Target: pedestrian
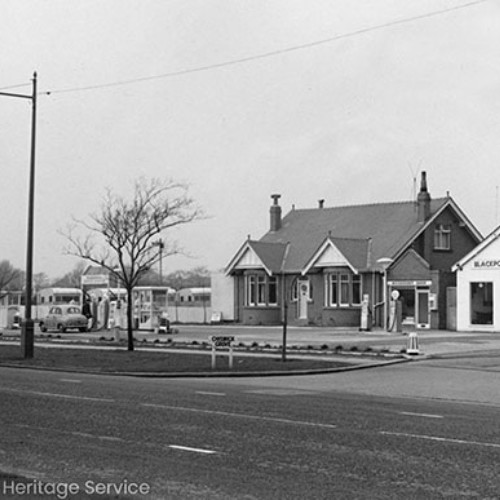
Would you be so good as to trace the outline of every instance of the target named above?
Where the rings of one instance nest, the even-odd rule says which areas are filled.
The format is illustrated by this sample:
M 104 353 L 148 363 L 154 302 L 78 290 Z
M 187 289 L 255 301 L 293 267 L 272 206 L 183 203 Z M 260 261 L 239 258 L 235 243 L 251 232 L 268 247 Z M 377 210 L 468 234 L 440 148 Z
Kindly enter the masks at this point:
M 91 299 L 86 299 L 82 307 L 82 313 L 87 319 L 88 323 L 87 327 L 89 331 L 92 329 L 92 324 L 93 320 L 92 311 L 90 300 Z

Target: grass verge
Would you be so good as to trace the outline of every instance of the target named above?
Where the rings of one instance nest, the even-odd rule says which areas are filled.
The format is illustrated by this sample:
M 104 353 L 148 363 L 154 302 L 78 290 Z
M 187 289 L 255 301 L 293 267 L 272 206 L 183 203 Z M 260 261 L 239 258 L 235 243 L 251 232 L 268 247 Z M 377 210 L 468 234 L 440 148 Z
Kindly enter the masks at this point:
M 122 349 L 107 348 L 103 349 L 47 348 L 35 346 L 35 351 L 33 359 L 23 359 L 20 345 L 0 345 L 0 363 L 25 367 L 59 369 L 64 370 L 89 371 L 99 373 L 116 373 L 121 372 L 144 373 L 185 373 L 192 372 L 196 373 L 211 372 L 211 358 L 210 351 L 189 353 L 179 352 L 152 352 L 140 347 L 132 352 Z M 227 350 L 222 354 L 219 350 L 216 359 L 216 372 L 264 372 L 287 371 L 320 370 L 352 366 L 352 363 L 345 363 L 338 361 L 307 359 L 288 359 L 284 363 L 280 355 L 272 356 L 260 356 L 256 354 L 247 356 L 233 355 L 233 369 L 229 370 Z

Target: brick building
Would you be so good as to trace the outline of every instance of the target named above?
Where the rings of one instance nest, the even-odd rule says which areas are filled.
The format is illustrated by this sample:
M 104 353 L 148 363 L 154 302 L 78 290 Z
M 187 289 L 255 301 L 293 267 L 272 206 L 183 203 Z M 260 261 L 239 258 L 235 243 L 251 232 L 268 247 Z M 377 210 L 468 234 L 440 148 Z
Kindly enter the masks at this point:
M 426 175 L 424 171 L 417 200 L 411 201 L 326 208 L 322 199 L 315 209 L 293 209 L 283 217 L 278 195 L 272 196 L 269 231 L 259 240 L 247 239 L 235 254 L 226 268 L 226 274 L 233 278 L 235 321 L 245 324 L 280 324 L 286 311 L 289 324 L 328 326 L 360 326 L 362 304 L 367 305 L 373 316 L 373 324 L 380 326 L 387 325 L 392 297 L 398 300 L 404 324 L 420 328 L 447 328 L 446 289 L 455 286 L 455 275 L 451 271 L 452 266 L 482 241 L 482 236 L 450 196 L 432 199 L 428 191 Z

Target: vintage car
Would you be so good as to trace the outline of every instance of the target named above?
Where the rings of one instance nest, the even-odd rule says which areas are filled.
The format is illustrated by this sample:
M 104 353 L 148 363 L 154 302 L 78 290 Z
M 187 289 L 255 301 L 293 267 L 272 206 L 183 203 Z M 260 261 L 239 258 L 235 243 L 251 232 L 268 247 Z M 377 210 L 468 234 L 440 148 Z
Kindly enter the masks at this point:
M 87 332 L 88 321 L 86 317 L 82 314 L 79 306 L 67 304 L 69 305 L 61 305 L 55 305 L 51 307 L 46 317 L 40 320 L 39 324 L 41 332 L 45 332 L 50 329 L 55 329 L 62 333 L 63 333 L 68 329 L 77 329 L 81 332 Z

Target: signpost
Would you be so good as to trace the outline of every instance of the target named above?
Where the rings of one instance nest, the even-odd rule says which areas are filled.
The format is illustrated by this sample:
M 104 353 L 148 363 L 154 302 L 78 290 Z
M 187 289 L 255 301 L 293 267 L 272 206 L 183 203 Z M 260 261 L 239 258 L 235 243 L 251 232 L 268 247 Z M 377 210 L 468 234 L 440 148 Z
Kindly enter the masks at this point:
M 216 352 L 217 348 L 224 347 L 229 347 L 229 369 L 233 369 L 233 349 L 232 345 L 235 340 L 235 336 L 209 336 L 209 339 L 212 345 L 212 353 L 211 358 L 212 364 L 212 369 L 216 369 Z

